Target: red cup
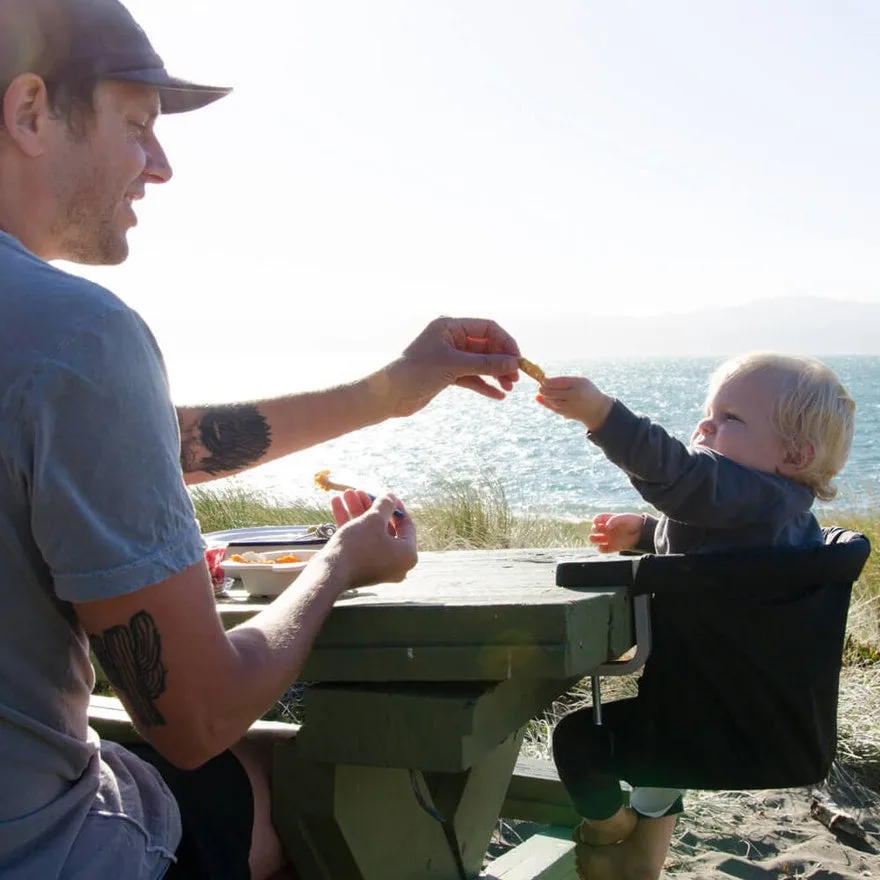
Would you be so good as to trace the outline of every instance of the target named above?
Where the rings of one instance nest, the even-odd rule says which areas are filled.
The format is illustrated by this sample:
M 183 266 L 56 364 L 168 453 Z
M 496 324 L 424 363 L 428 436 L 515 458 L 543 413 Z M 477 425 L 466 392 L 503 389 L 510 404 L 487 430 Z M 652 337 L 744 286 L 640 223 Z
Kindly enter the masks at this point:
M 221 565 L 225 557 L 226 549 L 226 545 L 222 545 L 209 548 L 205 550 L 205 558 L 211 578 L 214 589 L 217 590 L 222 589 L 225 579 L 225 573 Z

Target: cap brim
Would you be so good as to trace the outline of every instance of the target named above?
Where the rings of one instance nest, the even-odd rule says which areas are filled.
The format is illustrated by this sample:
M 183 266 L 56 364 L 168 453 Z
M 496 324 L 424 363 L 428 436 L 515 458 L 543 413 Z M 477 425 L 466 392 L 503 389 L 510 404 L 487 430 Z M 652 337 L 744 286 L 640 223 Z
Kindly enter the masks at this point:
M 204 107 L 228 95 L 232 88 L 201 85 L 171 76 L 162 68 L 128 71 L 111 74 L 107 78 L 128 82 L 141 83 L 155 87 L 159 93 L 162 114 L 172 114 L 186 112 Z

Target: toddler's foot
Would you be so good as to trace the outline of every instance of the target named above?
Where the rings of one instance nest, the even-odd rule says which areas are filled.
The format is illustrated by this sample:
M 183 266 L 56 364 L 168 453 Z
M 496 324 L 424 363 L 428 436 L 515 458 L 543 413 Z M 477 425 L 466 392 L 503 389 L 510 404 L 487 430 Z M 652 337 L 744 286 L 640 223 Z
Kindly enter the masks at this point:
M 576 843 L 594 846 L 602 846 L 620 843 L 631 835 L 638 821 L 638 815 L 629 807 L 621 807 L 616 814 L 604 820 L 583 819 L 581 823 L 576 828 L 573 836 Z
M 590 845 L 579 840 L 580 825 L 575 833 L 575 856 L 577 875 L 581 880 L 659 880 L 668 851 L 677 816 L 673 815 L 657 819 L 639 819 L 628 836 L 616 845 Z
M 623 851 L 627 846 L 626 840 L 619 845 L 610 845 L 594 846 L 578 842 L 575 849 L 575 861 L 577 877 L 581 880 L 622 880 L 627 866 L 627 857 Z

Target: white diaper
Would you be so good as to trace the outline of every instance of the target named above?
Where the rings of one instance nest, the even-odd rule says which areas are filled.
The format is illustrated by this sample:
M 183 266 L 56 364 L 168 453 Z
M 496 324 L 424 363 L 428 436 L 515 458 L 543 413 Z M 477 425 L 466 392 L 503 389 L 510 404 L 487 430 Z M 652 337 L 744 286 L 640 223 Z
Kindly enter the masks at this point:
M 630 796 L 630 806 L 641 815 L 652 818 L 658 818 L 664 816 L 667 812 L 685 792 L 681 790 L 661 788 L 634 787 Z

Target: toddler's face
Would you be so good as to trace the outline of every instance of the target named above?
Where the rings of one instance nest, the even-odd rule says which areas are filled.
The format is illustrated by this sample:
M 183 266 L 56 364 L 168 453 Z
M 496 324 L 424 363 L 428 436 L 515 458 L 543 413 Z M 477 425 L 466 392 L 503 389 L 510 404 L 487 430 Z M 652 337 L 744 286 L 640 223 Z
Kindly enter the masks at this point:
M 783 441 L 772 425 L 770 417 L 778 390 L 776 383 L 767 374 L 755 373 L 728 380 L 707 400 L 705 418 L 698 424 L 691 438 L 691 446 L 712 449 L 738 463 L 772 473 L 786 473 L 786 451 Z

